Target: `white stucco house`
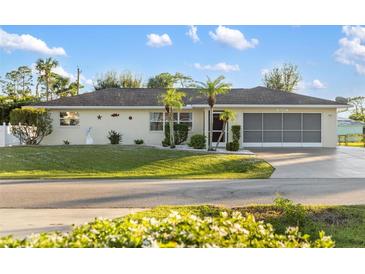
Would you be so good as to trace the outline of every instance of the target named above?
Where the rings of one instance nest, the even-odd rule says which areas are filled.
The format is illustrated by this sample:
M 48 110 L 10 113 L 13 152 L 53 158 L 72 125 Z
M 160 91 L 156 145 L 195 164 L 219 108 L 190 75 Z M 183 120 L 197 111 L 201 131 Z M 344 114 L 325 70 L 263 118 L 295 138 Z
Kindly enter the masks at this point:
M 337 143 L 337 109 L 349 107 L 342 103 L 298 94 L 274 90 L 259 86 L 251 89 L 232 89 L 229 94 L 218 96 L 214 110 L 213 141 L 217 140 L 223 124 L 219 119 L 219 113 L 225 109 L 236 111 L 236 120 L 230 123 L 229 127 L 234 124 L 241 126 L 241 147 L 335 147 Z M 164 106 L 160 103 L 159 96 L 165 91 L 161 89 L 152 89 L 146 88 L 124 89 L 111 88 L 87 93 L 72 97 L 65 97 L 51 101 L 38 103 L 35 107 L 42 107 L 49 110 L 53 119 L 53 133 L 45 138 L 42 143 L 48 145 L 59 145 L 66 139 L 72 144 L 85 144 L 86 133 L 91 126 L 91 135 L 95 144 L 109 144 L 107 137 L 108 130 L 114 130 L 123 134 L 123 144 L 133 144 L 135 139 L 143 139 L 146 144 L 159 145 L 164 137 L 164 131 L 166 119 Z M 189 127 L 189 135 L 196 134 L 203 134 L 208 136 L 210 130 L 208 120 L 209 109 L 206 98 L 195 89 L 180 89 L 186 93 L 185 105 L 175 116 L 175 123 L 186 123 Z M 222 141 L 222 145 L 231 138 L 229 129 Z

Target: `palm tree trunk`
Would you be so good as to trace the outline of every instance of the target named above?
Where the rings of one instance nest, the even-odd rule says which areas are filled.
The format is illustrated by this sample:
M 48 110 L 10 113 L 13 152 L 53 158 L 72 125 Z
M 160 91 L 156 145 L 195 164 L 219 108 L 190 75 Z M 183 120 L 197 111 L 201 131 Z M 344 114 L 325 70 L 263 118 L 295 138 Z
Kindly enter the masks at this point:
M 37 80 L 36 89 L 36 96 L 38 100 L 39 98 L 39 89 L 38 91 L 39 87 L 39 83 Z
M 46 80 L 46 101 L 49 101 L 49 88 L 48 77 Z
M 174 132 L 173 115 L 172 108 L 170 108 L 169 115 L 169 123 L 170 139 L 170 148 L 175 148 L 174 136 Z
M 210 129 L 208 141 L 208 149 L 209 151 L 213 150 L 212 146 L 213 132 L 213 108 L 211 105 L 210 109 L 210 113 L 209 118 Z
M 217 150 L 220 142 L 222 138 L 224 135 L 227 122 L 225 121 L 223 121 L 222 131 L 221 131 L 220 135 L 216 144 L 215 150 Z

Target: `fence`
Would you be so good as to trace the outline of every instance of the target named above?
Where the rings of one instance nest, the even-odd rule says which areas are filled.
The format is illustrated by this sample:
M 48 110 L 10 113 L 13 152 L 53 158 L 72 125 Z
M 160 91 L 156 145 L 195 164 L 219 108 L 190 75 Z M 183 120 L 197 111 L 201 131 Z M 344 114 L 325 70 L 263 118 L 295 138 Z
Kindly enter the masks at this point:
M 364 148 L 365 146 L 365 134 L 348 134 L 346 135 L 338 135 L 338 142 L 339 144 L 343 144 L 347 145 L 353 143 L 364 143 Z
M 11 125 L 6 125 L 4 122 L 2 126 L 0 126 L 0 147 L 11 146 L 20 144 L 20 142 L 16 137 L 11 134 Z

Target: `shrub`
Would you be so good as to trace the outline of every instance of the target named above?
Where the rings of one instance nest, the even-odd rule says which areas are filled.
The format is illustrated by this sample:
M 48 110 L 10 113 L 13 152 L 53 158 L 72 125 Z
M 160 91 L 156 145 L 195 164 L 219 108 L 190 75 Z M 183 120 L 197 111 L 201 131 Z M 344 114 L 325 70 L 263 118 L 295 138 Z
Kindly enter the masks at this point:
M 234 247 L 238 248 L 247 247 L 333 247 L 335 243 L 321 231 L 317 240 L 311 241 L 309 235 L 302 235 L 296 227 L 290 227 L 282 234 L 275 233 L 272 225 L 261 221 L 256 221 L 252 213 L 242 216 L 240 212 L 235 211 L 231 213 L 221 212 L 220 216 L 210 217 L 201 217 L 188 213 L 184 214 L 173 211 L 166 217 L 157 218 L 151 217 L 137 218 L 132 215 L 112 220 L 98 219 L 92 222 L 75 228 L 69 233 L 58 232 L 37 234 L 22 240 L 13 239 L 11 236 L 0 238 L 0 247 L 46 247 L 77 247 L 81 248 L 108 247 L 220 247 Z
M 280 210 L 284 213 L 283 215 L 285 219 L 283 219 L 283 222 L 292 224 L 296 224 L 296 226 L 303 226 L 304 224 L 309 222 L 309 219 L 306 212 L 305 208 L 300 204 L 295 204 L 290 200 L 285 198 L 279 197 L 277 197 L 274 201 L 274 205 Z
M 119 144 L 122 140 L 122 134 L 119 133 L 113 130 L 112 130 L 108 132 L 108 136 L 107 137 L 110 141 L 111 144 Z
M 232 135 L 232 141 L 235 142 L 239 143 L 240 142 L 241 130 L 241 126 L 239 125 L 234 125 L 231 127 Z
M 227 142 L 226 145 L 226 150 L 229 151 L 238 151 L 239 149 L 239 143 L 237 142 Z
M 240 135 L 241 129 L 240 125 L 234 125 L 231 127 L 232 135 L 232 142 L 227 142 L 226 145 L 226 150 L 229 151 L 238 151 L 240 147 Z
M 144 140 L 142 139 L 138 139 L 134 140 L 134 142 L 137 146 L 138 145 L 144 144 Z
M 187 140 L 188 134 L 188 126 L 184 124 L 174 124 L 174 135 L 175 145 L 177 145 L 181 144 Z M 169 124 L 166 124 L 165 127 L 165 138 L 162 142 L 162 145 L 165 146 L 169 146 L 170 144 L 170 133 Z
M 70 145 L 70 141 L 66 139 L 67 140 L 63 140 L 63 144 L 66 145 Z
M 206 138 L 205 136 L 200 134 L 196 134 L 196 135 L 191 136 L 190 141 L 188 145 L 191 147 L 193 147 L 195 149 L 202 149 L 206 147 Z
M 44 137 L 52 133 L 52 120 L 48 112 L 43 108 L 39 108 L 25 107 L 23 108 L 17 108 L 12 110 L 10 114 L 10 121 L 13 126 L 11 128 L 12 134 L 19 139 L 22 144 L 33 145 L 38 145 L 42 141 Z

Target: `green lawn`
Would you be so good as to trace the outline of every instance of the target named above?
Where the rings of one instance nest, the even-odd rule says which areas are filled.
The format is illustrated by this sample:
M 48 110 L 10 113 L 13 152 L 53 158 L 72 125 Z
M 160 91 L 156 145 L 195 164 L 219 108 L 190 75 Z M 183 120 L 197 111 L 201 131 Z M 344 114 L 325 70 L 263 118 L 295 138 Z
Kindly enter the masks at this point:
M 326 231 L 326 235 L 331 235 L 333 240 L 336 242 L 336 247 L 361 247 L 365 248 L 365 205 L 353 206 L 304 206 L 306 216 L 305 220 L 302 224 L 298 223 L 298 218 L 289 217 L 290 213 L 285 212 L 282 208 L 274 205 L 257 205 L 252 206 L 236 208 L 232 210 L 237 210 L 244 214 L 247 213 L 252 213 L 257 220 L 262 220 L 272 224 L 275 230 L 280 233 L 284 233 L 285 229 L 289 226 L 299 226 L 300 231 L 311 235 L 311 238 L 317 238 L 320 230 Z M 173 210 L 183 213 L 191 213 L 201 217 L 211 216 L 210 217 L 218 216 L 223 209 L 219 207 L 209 206 L 191 206 L 169 207 L 158 207 L 151 210 L 140 212 L 133 215 L 139 218 L 148 217 L 160 218 L 165 217 Z M 223 210 L 228 212 L 232 209 L 225 209 Z
M 348 142 L 347 144 L 345 143 L 339 143 L 339 146 L 343 146 L 358 147 L 365 147 L 365 143 L 363 142 Z
M 248 178 L 266 178 L 270 177 L 274 169 L 270 164 L 265 161 L 252 156 L 217 154 L 209 154 L 201 152 L 196 152 L 169 150 L 161 150 L 154 148 L 139 146 L 101 145 L 99 146 L 32 146 L 0 148 L 0 178 L 168 178 L 201 179 Z

